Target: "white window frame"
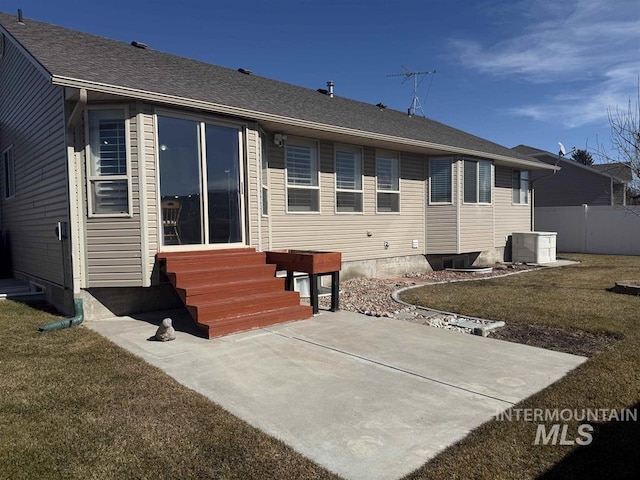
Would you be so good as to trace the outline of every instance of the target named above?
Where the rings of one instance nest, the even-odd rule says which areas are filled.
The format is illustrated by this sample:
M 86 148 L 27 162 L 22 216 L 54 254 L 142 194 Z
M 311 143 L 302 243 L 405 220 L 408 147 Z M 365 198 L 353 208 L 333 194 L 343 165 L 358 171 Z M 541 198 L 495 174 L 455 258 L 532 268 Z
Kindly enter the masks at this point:
M 2 153 L 3 162 L 2 169 L 3 167 L 4 187 L 4 199 L 10 199 L 15 196 L 15 158 L 13 145 L 11 145 Z
M 260 193 L 261 215 L 264 217 L 268 217 L 270 212 L 270 185 L 268 159 L 269 157 L 268 152 L 269 146 L 267 134 L 261 132 L 259 136 L 260 140 L 260 154 L 261 158 L 260 167 L 260 182 L 261 188 Z M 264 202 L 266 197 L 266 203 Z
M 462 184 L 462 196 L 463 204 L 474 205 L 492 205 L 493 201 L 493 179 L 494 175 L 493 164 L 491 161 L 487 160 L 468 158 L 462 158 L 463 165 Z M 472 162 L 476 163 L 476 173 L 475 177 L 476 193 L 476 199 L 472 202 L 466 200 L 465 183 L 465 176 L 466 162 Z M 480 164 L 484 164 L 489 164 L 489 173 L 490 177 L 489 182 L 489 194 L 490 202 L 480 202 Z
M 131 174 L 131 143 L 129 109 L 128 105 L 116 104 L 92 106 L 85 108 L 85 137 L 86 141 L 85 154 L 85 161 L 87 197 L 87 212 L 89 218 L 133 218 L 133 212 L 132 183 Z M 120 110 L 123 112 L 125 135 L 126 175 L 92 175 L 91 170 L 91 143 L 89 119 L 89 112 L 95 110 Z M 99 213 L 94 212 L 93 197 L 93 184 L 98 181 L 127 181 L 127 212 Z
M 449 205 L 453 204 L 454 187 L 453 174 L 453 165 L 454 161 L 452 157 L 434 157 L 429 159 L 429 205 Z M 432 186 L 432 174 L 431 169 L 432 165 L 432 161 L 448 161 L 449 165 L 450 177 L 450 200 L 445 202 L 433 201 L 432 196 L 433 189 Z
M 526 206 L 529 205 L 530 197 L 529 193 L 530 177 L 529 171 L 525 170 L 513 169 L 512 172 L 512 205 L 522 205 Z M 520 201 L 522 198 L 522 189 L 523 181 L 526 182 L 525 197 L 525 202 Z M 518 193 L 518 197 L 519 201 L 514 201 L 514 195 L 517 189 Z M 523 180 L 522 175 L 523 173 L 526 174 L 526 179 Z M 517 184 L 516 183 L 516 174 L 518 175 Z
M 342 144 L 336 144 L 334 147 L 334 165 L 335 209 L 335 214 L 345 215 L 353 214 L 360 215 L 364 214 L 364 176 L 363 149 L 359 147 Z M 338 188 L 337 155 L 338 151 L 348 152 L 356 155 L 359 160 L 360 184 L 360 188 Z M 338 211 L 338 194 L 343 192 L 346 193 L 360 194 L 360 203 L 361 209 L 352 211 Z M 354 184 L 357 179 L 357 177 L 354 177 Z
M 400 173 L 401 169 L 401 164 L 400 153 L 386 150 L 376 150 L 375 160 L 376 178 L 375 180 L 376 184 L 376 214 L 392 214 L 396 215 L 401 213 L 401 177 Z M 379 159 L 390 159 L 395 160 L 397 181 L 398 186 L 397 190 L 389 189 L 380 189 L 379 187 L 378 168 L 379 170 L 378 163 Z M 378 194 L 396 194 L 398 198 L 398 211 L 380 211 L 378 204 Z
M 297 214 L 309 214 L 316 215 L 321 213 L 321 200 L 320 177 L 319 173 L 320 169 L 320 154 L 318 142 L 313 140 L 298 138 L 288 138 L 283 146 L 285 159 L 285 178 L 286 194 L 285 203 L 286 213 Z M 307 147 L 315 151 L 315 171 L 311 172 L 312 178 L 315 174 L 315 185 L 309 185 L 289 184 L 288 148 L 291 144 L 302 147 Z M 318 210 L 289 210 L 289 189 L 310 190 L 317 192 L 318 200 Z
M 200 115 L 178 110 L 156 107 L 153 117 L 155 144 L 155 167 L 158 174 L 156 185 L 156 198 L 161 199 L 161 188 L 159 179 L 160 165 L 160 143 L 158 123 L 158 117 L 170 117 L 198 122 L 199 146 L 200 150 L 199 167 L 200 172 L 199 185 L 201 189 L 203 203 L 208 205 L 208 195 L 203 169 L 206 165 L 206 124 L 230 127 L 238 130 L 240 193 L 240 210 L 241 216 L 240 221 L 242 238 L 240 242 L 234 243 L 207 243 L 203 239 L 203 243 L 183 245 L 162 245 L 161 250 L 174 251 L 222 249 L 235 245 L 245 245 L 247 241 L 246 215 L 247 195 L 245 188 L 245 165 L 246 159 L 245 154 L 247 147 L 246 143 L 248 124 L 239 120 L 230 120 L 221 116 L 213 115 Z M 209 221 L 208 216 L 204 216 L 201 211 L 200 217 L 202 232 L 209 231 Z M 162 214 L 159 214 L 157 222 L 158 231 L 163 232 Z M 163 238 L 162 232 L 159 238 Z M 206 238 L 203 233 L 202 239 Z

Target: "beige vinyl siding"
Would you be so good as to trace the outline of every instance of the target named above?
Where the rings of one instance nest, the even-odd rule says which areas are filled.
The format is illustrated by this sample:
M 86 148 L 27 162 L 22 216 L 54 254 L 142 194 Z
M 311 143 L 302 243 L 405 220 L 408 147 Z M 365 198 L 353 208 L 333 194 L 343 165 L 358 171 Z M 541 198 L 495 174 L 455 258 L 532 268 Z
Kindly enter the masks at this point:
M 531 204 L 512 204 L 512 169 L 503 167 L 495 167 L 495 189 L 494 193 L 495 213 L 495 247 L 502 247 L 506 245 L 506 238 L 516 232 L 525 232 L 530 231 L 531 221 Z M 529 194 L 529 202 L 532 198 Z
M 71 283 L 71 272 L 68 250 L 64 255 L 66 264 L 63 268 L 63 245 L 57 239 L 54 230 L 58 221 L 69 222 L 67 163 L 63 89 L 52 86 L 50 82 L 10 41 L 6 39 L 4 55 L 0 62 L 0 152 L 12 146 L 15 166 L 15 197 L 4 199 L 4 167 L 0 174 L 2 178 L 1 213 L 2 230 L 9 238 L 11 246 L 13 271 L 60 286 Z M 62 277 L 66 268 L 67 278 Z
M 142 271 L 142 263 L 140 203 L 139 160 L 138 137 L 135 105 L 129 105 L 130 163 L 131 170 L 130 175 L 132 196 L 129 200 L 132 217 L 98 217 L 86 218 L 87 287 L 108 287 L 143 286 Z
M 458 187 L 461 194 L 458 196 L 459 206 L 459 248 L 458 253 L 480 252 L 494 248 L 494 218 L 495 190 L 493 178 L 492 179 L 492 204 L 482 204 L 464 203 L 464 174 L 458 175 Z M 464 158 L 459 161 L 458 168 L 464 168 Z M 494 167 L 492 164 L 492 178 L 494 175 Z
M 269 143 L 272 249 L 289 248 L 340 251 L 343 255 L 343 261 L 370 259 L 420 254 L 424 253 L 424 235 L 425 161 L 424 157 L 401 155 L 400 164 L 400 214 L 376 214 L 375 149 L 363 148 L 364 196 L 364 213 L 335 213 L 334 143 L 327 141 L 319 141 L 320 197 L 320 213 L 286 213 L 286 191 L 284 149 Z M 419 249 L 412 249 L 412 240 L 419 240 Z M 384 241 L 389 242 L 389 249 L 384 248 Z
M 457 253 L 457 242 L 458 238 L 457 225 L 457 216 L 458 180 L 459 162 L 452 161 L 452 204 L 448 205 L 428 205 L 426 211 L 426 254 L 446 254 Z M 428 164 L 425 167 L 428 173 Z M 429 199 L 428 193 L 425 199 Z
M 245 216 L 246 214 L 245 224 L 248 224 L 249 228 L 245 235 L 245 242 L 260 251 L 264 249 L 260 241 L 262 232 L 260 231 L 262 222 L 260 197 L 261 193 L 260 175 L 258 150 L 260 145 L 258 132 L 254 129 L 246 128 L 244 132 L 245 137 L 246 161 L 244 165 L 245 173 Z
M 147 270 L 151 275 L 154 271 L 155 259 L 156 255 L 159 250 L 161 232 L 159 227 L 161 220 L 160 203 L 158 200 L 158 175 L 156 157 L 156 149 L 155 126 L 152 106 L 144 105 L 143 110 L 144 145 L 145 179 L 140 181 L 140 185 L 144 185 L 144 193 L 146 196 L 146 228 L 147 232 L 146 239 L 143 237 L 142 242 L 147 241 L 147 258 L 142 261 L 147 261 Z M 143 279 L 145 287 L 150 284 L 150 276 Z
M 492 205 L 480 205 L 462 204 L 460 207 L 460 240 L 459 253 L 477 252 L 492 249 L 494 246 L 494 230 L 493 226 L 494 216 L 494 209 Z
M 270 236 L 270 230 L 271 226 L 270 221 L 270 215 L 262 215 L 262 204 L 260 202 L 259 213 L 260 217 L 259 221 L 260 229 L 260 250 L 265 251 L 271 249 Z M 262 170 L 262 163 L 261 165 L 263 151 L 266 152 L 267 161 L 270 162 L 268 145 L 273 143 L 273 137 L 265 133 L 261 139 L 259 135 L 258 136 L 259 143 L 257 148 L 260 156 L 255 160 L 258 167 L 257 173 L 258 177 L 257 183 L 261 186 Z M 267 173 L 267 184 L 269 188 L 267 192 L 269 210 L 271 207 L 271 189 L 270 191 L 271 180 L 269 170 Z M 262 190 L 260 190 L 259 194 L 262 203 Z M 265 148 L 262 147 L 262 141 L 266 142 L 265 144 Z

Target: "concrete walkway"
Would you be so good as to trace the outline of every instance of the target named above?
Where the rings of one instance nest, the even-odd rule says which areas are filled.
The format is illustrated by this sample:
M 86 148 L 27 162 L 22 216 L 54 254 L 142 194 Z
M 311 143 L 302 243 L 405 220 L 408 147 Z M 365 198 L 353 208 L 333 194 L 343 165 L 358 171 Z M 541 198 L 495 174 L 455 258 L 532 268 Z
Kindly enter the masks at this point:
M 323 312 L 314 318 L 210 340 L 191 335 L 192 323 L 182 310 L 88 322 L 87 326 L 166 372 L 184 385 L 201 393 L 239 417 L 284 442 L 321 465 L 349 479 L 395 479 L 407 474 L 496 414 L 554 382 L 587 359 L 582 357 L 428 327 L 394 319 L 370 317 L 348 312 Z M 171 316 L 178 331 L 176 341 L 162 343 L 148 340 L 166 314 Z

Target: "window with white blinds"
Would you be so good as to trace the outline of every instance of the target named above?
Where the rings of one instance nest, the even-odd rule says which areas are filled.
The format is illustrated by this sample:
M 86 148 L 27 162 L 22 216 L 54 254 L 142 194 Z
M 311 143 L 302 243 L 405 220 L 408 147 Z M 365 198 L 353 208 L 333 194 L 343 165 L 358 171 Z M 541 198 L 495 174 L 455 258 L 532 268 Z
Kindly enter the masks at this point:
M 362 154 L 361 150 L 355 147 L 337 146 L 335 150 L 336 194 L 336 212 L 358 213 L 363 211 L 362 192 Z
M 483 160 L 476 161 L 472 160 L 464 160 L 464 171 L 463 175 L 464 185 L 464 203 L 477 203 L 490 204 L 492 195 L 491 182 L 491 162 Z
M 487 161 L 478 161 L 478 170 L 478 203 L 491 203 L 491 163 Z
M 430 161 L 430 174 L 429 178 L 430 186 L 430 203 L 452 203 L 452 160 L 449 158 L 432 158 Z
M 377 212 L 382 213 L 394 213 L 400 211 L 399 163 L 399 159 L 397 154 L 390 152 L 378 151 L 376 158 L 376 184 L 377 188 L 376 197 L 376 202 Z
M 318 151 L 317 144 L 313 142 L 306 142 L 294 140 L 286 144 L 287 193 L 287 206 L 289 212 L 320 212 L 318 173 Z
M 92 109 L 88 111 L 89 165 L 88 171 L 89 205 L 91 215 L 130 215 L 129 199 L 130 180 L 129 175 L 126 130 L 128 126 L 125 109 Z
M 464 203 L 477 203 L 477 162 L 473 161 L 465 160 L 464 163 L 464 173 L 463 177 L 464 181 Z
M 513 170 L 512 185 L 513 196 L 512 200 L 514 204 L 528 204 L 529 176 L 529 172 L 527 171 Z

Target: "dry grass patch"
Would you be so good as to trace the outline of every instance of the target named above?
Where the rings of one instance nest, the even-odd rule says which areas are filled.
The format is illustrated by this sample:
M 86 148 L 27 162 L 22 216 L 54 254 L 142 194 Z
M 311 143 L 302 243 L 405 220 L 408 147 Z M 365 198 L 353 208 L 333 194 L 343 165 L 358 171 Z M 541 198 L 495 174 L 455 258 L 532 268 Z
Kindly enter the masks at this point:
M 51 313 L 19 303 L 5 301 L 0 303 L 0 437 L 0 478 L 14 479 L 125 478 L 156 479 L 166 478 L 279 479 L 299 478 L 320 479 L 338 478 L 278 441 L 245 423 L 200 395 L 182 386 L 160 371 L 87 329 L 80 327 L 43 334 L 36 333 L 37 325 L 56 319 Z
M 607 290 L 618 280 L 640 276 L 640 257 L 570 255 L 582 263 L 575 266 L 538 271 L 504 278 L 454 284 L 428 286 L 408 291 L 402 296 L 403 300 L 457 313 L 505 321 L 518 326 L 548 327 L 578 335 L 583 332 L 622 340 L 602 344 L 593 357 L 559 381 L 517 405 L 518 408 L 563 409 L 603 408 L 612 409 L 630 408 L 640 410 L 640 298 L 613 293 Z M 500 422 L 495 420 L 482 425 L 463 440 L 439 455 L 407 479 L 440 478 L 638 478 L 640 474 L 640 459 L 636 453 L 640 442 L 639 422 L 613 422 L 594 425 L 593 444 L 586 446 L 534 445 L 538 422 Z M 579 422 L 570 422 L 569 431 L 574 437 Z
M 574 328 L 591 332 L 622 333 L 634 327 L 638 305 L 638 298 L 614 293 L 607 290 L 614 286 L 616 280 L 640 276 L 640 257 L 572 255 L 572 259 L 580 260 L 580 264 L 566 267 L 538 270 L 517 275 L 474 282 L 434 285 L 407 291 L 401 296 L 405 301 L 438 309 L 521 324 L 546 325 L 570 329 Z

